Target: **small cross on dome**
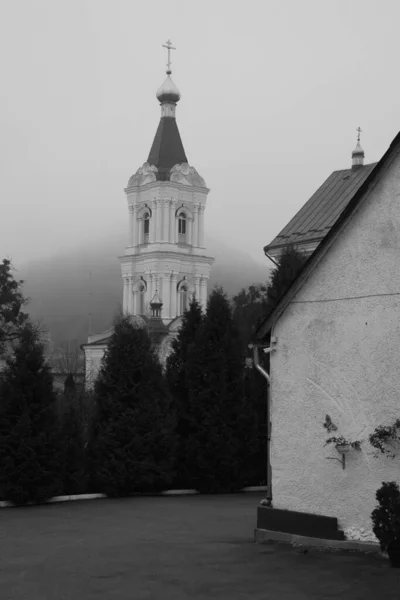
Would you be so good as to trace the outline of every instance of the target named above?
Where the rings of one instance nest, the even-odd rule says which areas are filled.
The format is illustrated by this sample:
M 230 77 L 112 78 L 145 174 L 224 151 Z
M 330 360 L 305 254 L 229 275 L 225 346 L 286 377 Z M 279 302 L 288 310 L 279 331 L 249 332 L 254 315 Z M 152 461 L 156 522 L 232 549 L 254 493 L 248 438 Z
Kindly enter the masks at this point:
M 176 48 L 172 46 L 171 40 L 167 40 L 167 42 L 161 46 L 168 50 L 168 55 L 167 70 L 167 74 L 171 74 L 171 66 L 170 51 L 172 50 L 176 50 Z

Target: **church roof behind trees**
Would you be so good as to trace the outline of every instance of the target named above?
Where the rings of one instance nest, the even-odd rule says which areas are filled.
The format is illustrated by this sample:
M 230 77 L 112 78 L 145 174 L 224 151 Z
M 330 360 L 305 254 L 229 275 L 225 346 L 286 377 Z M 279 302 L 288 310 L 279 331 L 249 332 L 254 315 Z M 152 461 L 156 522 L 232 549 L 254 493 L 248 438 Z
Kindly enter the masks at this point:
M 169 173 L 171 168 L 177 164 L 186 163 L 188 162 L 183 146 L 176 120 L 175 118 L 163 117 L 160 120 L 147 162 L 152 165 L 156 166 L 158 170 L 157 177 L 158 180 L 169 180 Z
M 355 194 L 374 169 L 377 163 L 372 163 L 356 170 L 349 169 L 334 171 L 275 238 L 272 242 L 263 248 L 266 253 L 291 245 L 296 245 L 300 248 L 302 244 L 313 242 L 319 242 L 325 237 Z

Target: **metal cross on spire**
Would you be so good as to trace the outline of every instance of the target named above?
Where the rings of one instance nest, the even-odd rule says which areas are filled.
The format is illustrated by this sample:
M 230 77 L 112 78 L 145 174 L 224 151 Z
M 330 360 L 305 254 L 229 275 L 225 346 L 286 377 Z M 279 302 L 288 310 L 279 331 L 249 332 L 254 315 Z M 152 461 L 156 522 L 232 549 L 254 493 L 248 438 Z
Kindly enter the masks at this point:
M 360 143 L 360 135 L 362 132 L 361 128 L 359 126 L 356 131 L 357 131 L 357 142 Z
M 168 50 L 167 75 L 171 73 L 171 68 L 170 51 L 172 50 L 176 50 L 176 48 L 172 46 L 172 44 L 170 40 L 169 40 L 164 44 L 161 46 L 165 48 Z

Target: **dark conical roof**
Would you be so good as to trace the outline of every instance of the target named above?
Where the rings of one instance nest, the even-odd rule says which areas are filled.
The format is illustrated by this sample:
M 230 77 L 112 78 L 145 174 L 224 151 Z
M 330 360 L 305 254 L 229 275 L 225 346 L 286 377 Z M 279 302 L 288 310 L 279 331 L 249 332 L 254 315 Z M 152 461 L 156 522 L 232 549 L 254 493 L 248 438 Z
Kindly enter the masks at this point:
M 167 176 L 171 168 L 177 164 L 186 163 L 188 162 L 183 146 L 176 120 L 175 118 L 167 117 L 161 117 L 157 130 L 149 155 L 147 162 L 152 165 L 156 166 L 158 170 L 157 179 L 170 179 Z

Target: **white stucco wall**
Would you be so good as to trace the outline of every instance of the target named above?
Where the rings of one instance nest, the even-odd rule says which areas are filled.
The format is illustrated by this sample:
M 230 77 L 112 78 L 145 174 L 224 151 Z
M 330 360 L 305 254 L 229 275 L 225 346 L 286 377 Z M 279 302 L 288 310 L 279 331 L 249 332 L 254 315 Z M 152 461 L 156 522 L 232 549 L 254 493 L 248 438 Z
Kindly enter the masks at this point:
M 387 170 L 385 176 L 369 194 L 277 323 L 272 333 L 277 337 L 277 349 L 271 356 L 271 415 L 272 429 L 271 452 L 273 507 L 335 516 L 349 538 L 373 539 L 370 515 L 376 503 L 375 493 L 382 481 L 395 480 L 400 483 L 400 445 L 395 459 L 374 456 L 374 450 L 368 442 L 368 435 L 379 425 L 391 425 L 400 415 L 400 160 L 398 156 Z M 363 439 L 361 452 L 353 450 L 347 455 L 345 471 L 337 461 L 326 459 L 339 456 L 333 446 L 323 447 L 329 435 L 322 426 L 327 413 L 339 429 L 331 435 L 342 435 L 353 440 Z

